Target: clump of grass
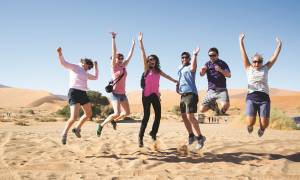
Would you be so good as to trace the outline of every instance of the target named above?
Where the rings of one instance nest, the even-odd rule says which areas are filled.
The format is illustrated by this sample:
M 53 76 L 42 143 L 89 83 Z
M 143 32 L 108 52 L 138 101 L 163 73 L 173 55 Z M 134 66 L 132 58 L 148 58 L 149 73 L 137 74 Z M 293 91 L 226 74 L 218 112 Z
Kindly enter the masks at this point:
M 180 106 L 179 105 L 175 105 L 174 107 L 173 105 L 172 111 L 171 109 L 172 113 L 173 113 L 178 116 L 180 116 L 181 112 L 180 110 Z
M 23 119 L 27 117 L 24 115 L 18 115 L 20 116 L 17 118 Z
M 29 126 L 29 122 L 24 120 L 20 120 L 22 121 L 17 121 L 16 120 L 15 125 L 24 126 Z
M 46 118 L 41 118 L 35 117 L 34 120 L 40 122 L 54 122 L 58 121 L 54 118 L 52 118 L 46 117 L 48 118 L 44 117 Z
M 29 109 L 25 111 L 27 113 L 33 115 L 35 114 L 34 110 L 30 109 Z
M 270 128 L 284 130 L 284 129 L 287 130 L 297 129 L 296 123 L 294 122 L 292 118 L 285 114 L 286 113 L 275 108 L 271 110 L 270 121 Z

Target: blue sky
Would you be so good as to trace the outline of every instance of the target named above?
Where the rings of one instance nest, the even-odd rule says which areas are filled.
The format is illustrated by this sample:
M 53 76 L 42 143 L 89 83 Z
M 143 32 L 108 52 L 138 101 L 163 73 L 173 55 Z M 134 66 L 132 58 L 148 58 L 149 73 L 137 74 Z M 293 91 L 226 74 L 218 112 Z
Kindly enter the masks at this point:
M 139 31 L 144 32 L 144 42 L 147 54 L 157 54 L 160 58 L 163 71 L 176 78 L 181 52 L 186 51 L 192 52 L 193 48 L 199 45 L 201 50 L 198 59 L 198 70 L 208 59 L 207 52 L 209 48 L 214 46 L 218 48 L 220 53 L 220 58 L 227 62 L 232 72 L 232 78 L 228 79 L 228 88 L 246 88 L 247 84 L 246 75 L 243 69 L 238 42 L 239 32 L 246 33 L 245 44 L 249 57 L 256 52 L 262 53 L 265 59 L 270 58 L 275 49 L 275 36 L 281 37 L 283 44 L 283 48 L 278 60 L 269 73 L 269 83 L 271 87 L 296 90 L 300 91 L 299 74 L 300 61 L 298 55 L 300 44 L 299 31 L 300 3 L 292 0 L 254 0 L 250 1 L 240 0 L 213 1 L 191 0 L 178 0 L 168 1 L 156 0 L 148 1 L 144 0 L 86 1 L 73 0 L 65 1 L 54 0 L 50 1 L 26 0 L 27 1 L 3 0 L 0 3 L 0 63 L 0 84 L 15 87 L 32 89 L 47 90 L 56 94 L 66 94 L 68 90 L 68 72 L 58 63 L 56 48 L 61 45 L 65 57 L 69 62 L 78 63 L 80 58 L 87 57 L 98 60 L 100 72 L 99 80 L 89 82 L 90 89 L 104 92 L 104 87 L 110 79 L 111 36 L 107 32 L 114 31 L 118 33 L 116 41 L 118 50 L 127 55 L 133 38 L 137 41 L 137 35 Z M 139 82 L 143 67 L 140 51 L 137 43 L 132 60 L 128 67 L 127 91 L 140 89 Z M 207 88 L 206 76 L 201 78 L 197 71 L 197 87 L 202 90 Z M 175 89 L 174 83 L 161 79 L 161 89 Z

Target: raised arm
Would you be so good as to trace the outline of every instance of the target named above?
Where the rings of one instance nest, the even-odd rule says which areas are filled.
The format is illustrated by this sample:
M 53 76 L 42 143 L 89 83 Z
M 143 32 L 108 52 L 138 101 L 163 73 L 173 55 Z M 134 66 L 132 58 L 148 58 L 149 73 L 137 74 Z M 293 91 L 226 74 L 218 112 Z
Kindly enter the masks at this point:
M 146 74 L 146 72 L 148 68 L 147 58 L 143 43 L 143 35 L 140 31 L 138 36 L 139 44 L 141 50 L 142 58 L 144 62 L 144 71 Z
M 73 69 L 76 65 L 70 63 L 65 60 L 62 53 L 62 49 L 60 46 L 58 49 L 57 47 L 58 58 L 61 65 L 68 69 Z
M 197 56 L 200 50 L 200 48 L 198 47 L 194 49 L 193 52 L 193 56 L 191 64 L 191 71 L 194 72 L 196 71 L 197 67 Z
M 116 62 L 116 56 L 117 52 L 115 39 L 116 35 L 116 33 L 115 32 L 111 32 L 112 38 L 112 54 L 111 65 L 113 69 L 117 63 Z
M 282 41 L 278 38 L 276 38 L 277 46 L 275 50 L 275 51 L 270 59 L 267 63 L 268 69 L 272 69 L 270 68 L 273 66 L 277 59 L 281 50 L 282 45 Z
M 88 79 L 91 80 L 97 80 L 98 79 L 98 75 L 99 71 L 98 70 L 98 66 L 97 61 L 94 61 L 95 74 L 93 75 L 88 73 Z
M 160 71 L 160 75 L 169 80 L 175 83 L 177 83 L 179 82 L 168 75 L 166 74 L 162 71 Z
M 240 50 L 241 52 L 243 63 L 245 69 L 247 69 L 250 65 L 250 63 L 247 55 L 246 52 L 244 45 L 244 41 L 243 43 L 244 39 L 245 36 L 242 32 L 239 37 Z
M 127 57 L 123 64 L 125 66 L 127 66 L 132 57 L 135 45 L 135 41 L 133 40 L 132 40 L 132 45 Z

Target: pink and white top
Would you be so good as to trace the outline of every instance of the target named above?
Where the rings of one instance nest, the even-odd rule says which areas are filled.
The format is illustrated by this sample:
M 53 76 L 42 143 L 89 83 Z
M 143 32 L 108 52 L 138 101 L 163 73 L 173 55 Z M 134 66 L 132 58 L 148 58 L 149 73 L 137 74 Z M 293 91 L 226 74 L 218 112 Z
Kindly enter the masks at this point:
M 124 73 L 123 77 L 114 85 L 113 89 L 113 93 L 120 94 L 124 94 L 126 93 L 125 89 L 126 83 L 127 72 L 124 66 L 117 65 L 113 68 L 112 69 L 112 77 L 114 80 L 121 76 Z
M 145 85 L 144 92 L 144 96 L 149 96 L 154 93 L 159 97 L 159 87 L 160 77 L 160 73 L 157 72 L 153 70 L 150 70 L 146 76 L 145 79 Z
M 84 70 L 84 69 L 82 66 L 74 64 L 72 64 L 66 61 L 63 56 L 59 56 L 60 63 L 67 69 L 69 70 L 70 74 L 69 87 L 72 88 L 84 91 L 87 91 L 88 89 L 87 84 L 87 80 L 97 80 L 98 78 L 98 73 L 97 69 L 95 75 L 90 74 Z

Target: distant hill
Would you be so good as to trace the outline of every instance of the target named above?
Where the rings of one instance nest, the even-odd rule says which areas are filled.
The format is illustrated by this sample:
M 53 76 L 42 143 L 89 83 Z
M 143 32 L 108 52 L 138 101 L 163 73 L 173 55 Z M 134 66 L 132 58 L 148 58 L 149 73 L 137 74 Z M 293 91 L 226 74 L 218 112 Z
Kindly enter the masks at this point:
M 8 88 L 10 87 L 0 84 L 0 88 Z
M 283 109 L 297 109 L 297 106 L 300 110 L 300 92 L 296 91 L 287 90 L 274 88 L 270 88 L 270 95 L 272 103 L 272 107 L 275 107 Z M 175 91 L 171 90 L 161 90 L 161 97 L 162 111 L 170 111 L 175 105 L 179 105 L 180 97 Z M 246 93 L 246 89 L 229 89 L 229 92 L 231 107 L 236 107 L 244 110 Z M 141 90 L 137 91 L 132 91 L 128 93 L 128 97 L 130 106 L 132 112 L 142 112 L 143 110 L 141 96 Z M 199 91 L 199 99 L 198 108 L 200 105 L 202 100 L 206 93 L 205 89 L 204 90 Z
M 10 88 L 2 87 L 4 88 L 0 88 L 0 107 L 3 108 L 9 108 L 30 107 L 46 107 L 46 109 L 50 109 L 54 110 L 58 108 L 64 104 L 66 104 L 66 101 L 62 98 L 58 96 L 52 94 L 46 91 L 38 90 L 25 89 L 15 88 Z M 52 106 L 54 107 L 56 108 L 52 108 Z

